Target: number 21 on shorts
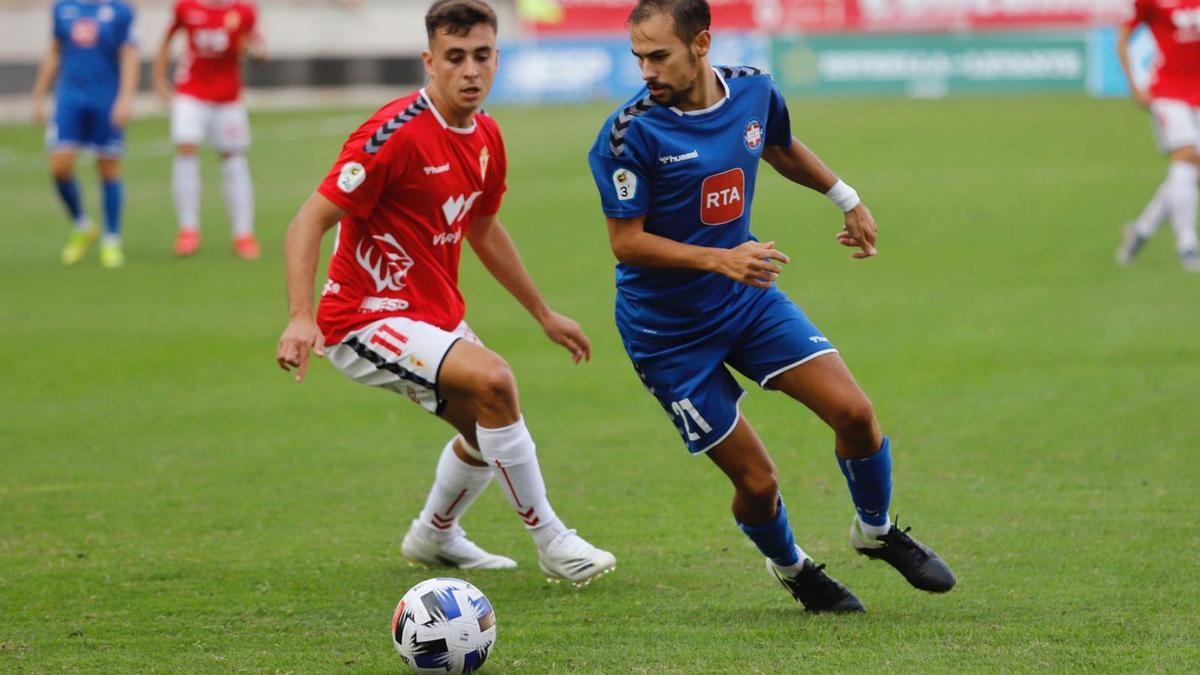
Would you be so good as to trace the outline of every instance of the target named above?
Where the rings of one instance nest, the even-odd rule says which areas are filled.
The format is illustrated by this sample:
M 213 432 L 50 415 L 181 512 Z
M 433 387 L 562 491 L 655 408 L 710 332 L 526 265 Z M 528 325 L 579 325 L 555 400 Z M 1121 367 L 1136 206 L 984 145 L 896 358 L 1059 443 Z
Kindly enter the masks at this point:
M 690 441 L 696 441 L 700 439 L 700 435 L 694 432 L 689 421 L 695 425 L 701 432 L 706 434 L 712 431 L 711 427 L 687 397 L 683 399 L 671 403 L 671 408 L 674 414 L 681 420 L 686 437 Z

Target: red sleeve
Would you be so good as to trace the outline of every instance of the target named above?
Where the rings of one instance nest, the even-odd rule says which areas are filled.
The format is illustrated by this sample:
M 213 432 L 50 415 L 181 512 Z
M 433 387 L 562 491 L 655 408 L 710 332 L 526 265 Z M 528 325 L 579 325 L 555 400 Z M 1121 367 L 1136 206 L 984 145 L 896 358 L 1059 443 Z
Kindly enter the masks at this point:
M 1135 0 L 1130 18 L 1125 22 L 1125 26 L 1131 30 L 1143 23 L 1149 23 L 1153 7 L 1148 0 Z
M 184 0 L 180 0 L 175 4 L 171 23 L 168 28 L 167 35 L 171 36 L 184 25 L 182 19 Z
M 492 151 L 491 161 L 492 167 L 485 189 L 485 193 L 479 212 L 484 215 L 494 215 L 499 212 L 506 186 L 507 159 L 503 139 L 497 127 L 494 134 L 495 141 Z
M 390 138 L 376 153 L 368 153 L 365 148 L 368 141 L 383 122 L 373 118 L 352 134 L 345 144 L 337 160 L 317 190 L 321 194 L 346 212 L 361 219 L 367 218 L 372 212 L 388 184 L 402 173 L 402 163 L 398 163 L 401 154 L 403 137 Z M 392 171 L 393 165 L 400 170 Z
M 245 4 L 244 19 L 242 29 L 243 34 L 248 35 L 253 35 L 257 26 L 257 10 L 255 5 L 250 3 Z

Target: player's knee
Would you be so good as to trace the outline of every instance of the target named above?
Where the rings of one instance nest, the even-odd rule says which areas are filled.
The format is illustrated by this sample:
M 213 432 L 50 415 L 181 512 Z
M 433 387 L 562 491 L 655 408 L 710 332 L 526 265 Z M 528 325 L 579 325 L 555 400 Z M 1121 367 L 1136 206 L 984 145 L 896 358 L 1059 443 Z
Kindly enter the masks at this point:
M 192 156 L 197 154 L 198 150 L 197 145 L 184 143 L 177 145 L 177 154 L 181 156 Z
M 481 370 L 477 379 L 475 389 L 476 397 L 481 405 L 495 408 L 506 407 L 514 407 L 517 399 L 517 392 L 515 376 L 507 364 L 501 359 L 497 358 L 494 363 L 490 364 Z
M 836 433 L 846 438 L 852 439 L 871 438 L 875 427 L 875 416 L 872 404 L 865 396 L 854 400 L 846 402 L 838 406 L 831 416 L 830 423 Z
M 739 482 L 738 489 L 744 497 L 759 503 L 773 505 L 777 498 L 779 487 L 778 476 L 774 469 L 769 469 L 752 471 L 745 474 Z

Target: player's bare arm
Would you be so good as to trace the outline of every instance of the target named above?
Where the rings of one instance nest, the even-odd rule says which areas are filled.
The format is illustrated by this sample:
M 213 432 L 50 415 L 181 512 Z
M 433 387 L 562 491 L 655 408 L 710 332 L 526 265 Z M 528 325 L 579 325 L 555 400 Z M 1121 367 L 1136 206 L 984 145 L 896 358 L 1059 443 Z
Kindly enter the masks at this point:
M 522 262 L 512 239 L 495 215 L 476 217 L 468 230 L 467 239 L 475 253 L 494 278 L 538 321 L 549 339 L 565 348 L 571 353 L 573 362 L 578 363 L 582 360 L 590 361 L 591 350 L 590 341 L 577 322 L 552 310 L 545 302 Z
M 126 44 L 121 47 L 120 58 L 120 88 L 117 97 L 114 102 L 111 116 L 113 125 L 119 128 L 124 128 L 132 116 L 132 101 L 137 90 L 140 73 L 139 56 L 136 47 L 131 44 Z
M 827 195 L 839 182 L 838 176 L 824 164 L 821 159 L 799 140 L 793 137 L 791 145 L 785 148 L 780 146 L 767 146 L 763 152 L 763 158 L 782 176 L 793 182 Z M 853 259 L 861 259 L 876 255 L 877 226 L 869 209 L 860 201 L 845 213 L 844 227 L 837 235 L 837 242 L 844 246 L 861 249 L 852 254 Z
M 61 46 L 57 40 L 53 40 L 39 67 L 31 97 L 32 99 L 33 117 L 38 124 L 45 124 L 47 117 L 45 99 L 48 91 L 58 72 L 61 59 Z
M 313 283 L 320 253 L 320 243 L 325 233 L 345 215 L 344 211 L 320 194 L 314 193 L 305 202 L 288 227 L 285 238 L 285 270 L 289 307 L 289 322 L 280 338 L 277 353 L 277 364 L 286 371 L 296 368 L 295 382 L 301 382 L 305 374 L 311 353 L 324 356 L 324 340 L 315 320 Z
M 1119 26 L 1116 43 L 1118 57 L 1134 99 L 1139 106 L 1148 109 L 1151 101 L 1150 94 L 1143 88 L 1139 87 L 1133 75 L 1128 47 L 1134 29 L 1126 25 Z
M 165 34 L 157 50 L 152 70 L 152 82 L 155 93 L 164 104 L 169 102 L 171 98 L 171 86 L 167 74 L 170 55 L 170 45 L 177 28 L 171 27 Z
M 772 286 L 782 269 L 776 262 L 790 263 L 789 256 L 774 248 L 774 242 L 748 241 L 731 249 L 706 247 L 687 244 L 646 232 L 644 228 L 644 215 L 634 218 L 607 218 L 610 243 L 614 254 L 619 261 L 625 264 L 646 267 L 689 269 L 718 273 L 746 285 L 763 288 Z

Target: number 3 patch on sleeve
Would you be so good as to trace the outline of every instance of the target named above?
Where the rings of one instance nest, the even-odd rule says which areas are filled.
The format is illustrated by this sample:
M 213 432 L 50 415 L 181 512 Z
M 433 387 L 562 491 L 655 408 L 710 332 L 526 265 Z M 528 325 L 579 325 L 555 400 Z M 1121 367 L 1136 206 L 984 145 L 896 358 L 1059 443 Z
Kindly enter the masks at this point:
M 637 188 L 637 176 L 628 170 L 623 168 L 619 168 L 613 173 L 612 177 L 618 201 L 627 201 L 632 199 L 636 196 Z

